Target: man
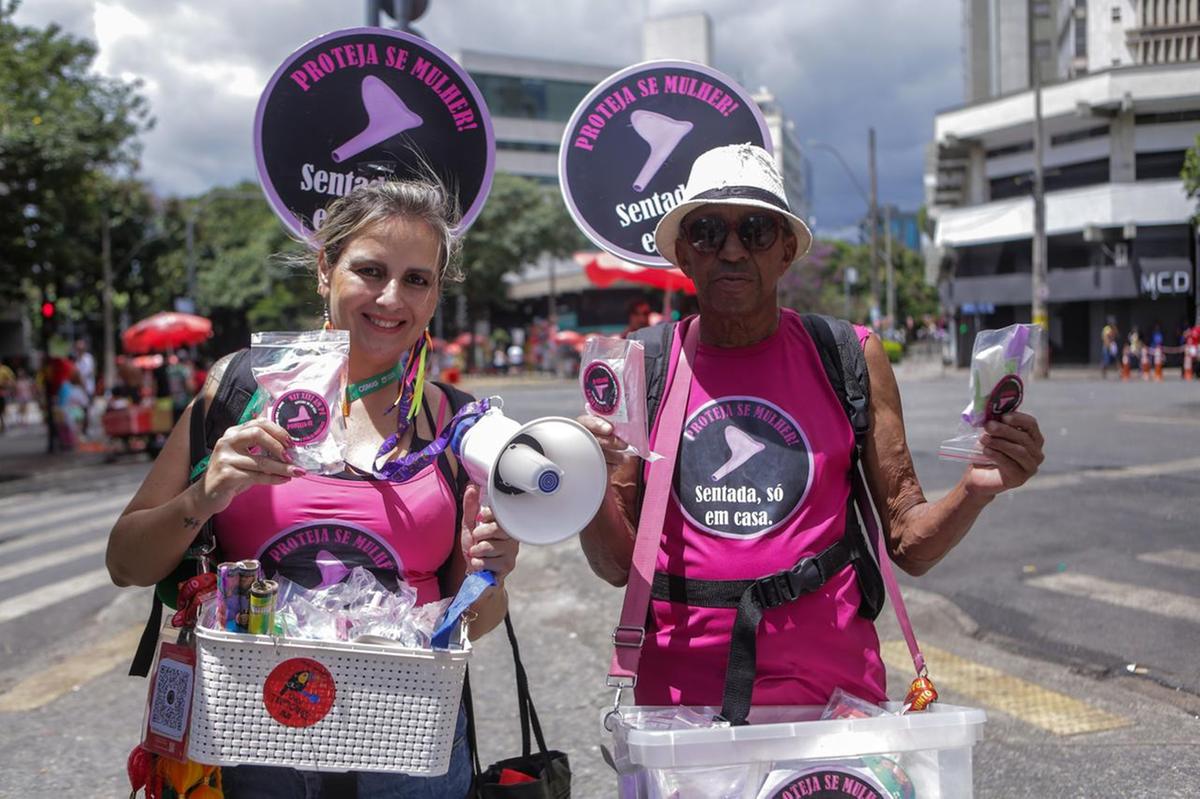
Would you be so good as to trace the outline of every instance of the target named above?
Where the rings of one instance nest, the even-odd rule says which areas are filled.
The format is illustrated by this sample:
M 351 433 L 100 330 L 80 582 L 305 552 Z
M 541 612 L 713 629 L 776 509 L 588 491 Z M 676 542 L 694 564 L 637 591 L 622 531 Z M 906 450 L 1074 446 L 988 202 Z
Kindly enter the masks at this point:
M 651 306 L 643 297 L 636 297 L 627 304 L 627 326 L 620 336 L 622 338 L 628 338 L 631 333 L 647 327 L 650 323 Z
M 1101 335 L 1102 379 L 1106 379 L 1109 367 L 1114 365 L 1118 359 L 1118 345 L 1119 333 L 1114 318 L 1110 316 L 1103 327 Z
M 797 314 L 778 307 L 776 285 L 788 268 L 808 251 L 812 237 L 804 222 L 790 211 L 774 160 L 761 147 L 738 145 L 710 150 L 695 161 L 682 202 L 665 215 L 656 229 L 657 249 L 695 281 L 699 310 L 698 331 L 677 462 L 658 547 L 655 588 L 635 686 L 636 702 L 643 705 L 721 705 L 738 608 L 706 601 L 703 591 L 791 570 L 803 557 L 844 553 L 854 438 L 849 420 L 825 373 L 818 352 Z M 938 502 L 927 502 L 915 474 L 905 438 L 898 387 L 878 337 L 857 330 L 869 370 L 871 425 L 862 456 L 892 559 L 911 574 L 923 574 L 959 542 L 993 496 L 1026 482 L 1042 461 L 1043 438 L 1033 417 L 1015 412 L 988 424 L 980 442 L 995 467 L 969 467 L 956 487 Z M 873 702 L 885 700 L 885 674 L 871 612 L 860 612 L 860 568 L 869 575 L 867 564 L 843 558 L 812 591 L 776 605 L 762 606 L 762 621 L 751 626 L 753 704 L 824 704 L 836 686 Z M 580 537 L 592 570 L 615 586 L 628 581 L 638 518 L 644 464 L 628 454 L 608 423 L 588 415 L 580 419 L 598 438 L 609 466 L 609 487 L 600 510 Z M 677 369 L 692 330 L 680 324 L 669 356 Z

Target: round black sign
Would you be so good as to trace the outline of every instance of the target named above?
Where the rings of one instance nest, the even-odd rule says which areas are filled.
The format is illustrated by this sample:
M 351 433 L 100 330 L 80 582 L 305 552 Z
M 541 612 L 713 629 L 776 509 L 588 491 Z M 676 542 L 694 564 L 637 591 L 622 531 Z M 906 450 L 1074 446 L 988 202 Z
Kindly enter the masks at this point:
M 329 423 L 329 408 L 323 397 L 316 393 L 306 390 L 297 390 L 286 393 L 277 400 L 271 411 L 271 419 L 285 430 L 296 444 L 304 444 L 319 438 L 325 433 Z
M 602 360 L 596 360 L 586 366 L 583 375 L 584 396 L 590 411 L 602 416 L 610 416 L 618 409 L 621 397 L 621 388 L 619 379 L 611 367 Z
M 675 489 L 681 509 L 694 527 L 714 535 L 733 538 L 753 538 L 774 530 L 798 512 L 811 487 L 813 471 L 811 447 L 804 431 L 794 419 L 781 408 L 760 398 L 747 396 L 727 396 L 710 401 L 693 412 L 685 422 L 680 447 Z
M 730 78 L 708 67 L 685 61 L 650 61 L 627 68 L 604 80 L 578 105 L 566 128 L 559 155 L 559 182 L 568 208 L 578 226 L 597 245 L 623 259 L 651 266 L 672 266 L 656 249 L 653 233 L 660 218 L 681 201 L 692 164 L 699 155 L 718 146 L 749 142 L 773 150 L 769 134 L 757 104 Z
M 891 792 L 885 793 L 877 781 L 863 772 L 847 769 L 825 768 L 800 771 L 792 778 L 775 787 L 769 795 L 771 799 L 890 799 Z
M 425 163 L 456 193 L 464 214 L 458 233 L 464 232 L 480 211 L 491 186 L 495 154 L 494 135 L 488 110 L 479 90 L 465 70 L 428 42 L 403 32 L 376 28 L 357 28 L 331 32 L 308 43 L 288 57 L 272 77 L 260 99 L 255 122 L 254 140 L 259 178 L 270 204 L 290 229 L 303 238 L 321 223 L 327 203 L 359 186 L 392 178 L 404 179 L 423 175 Z

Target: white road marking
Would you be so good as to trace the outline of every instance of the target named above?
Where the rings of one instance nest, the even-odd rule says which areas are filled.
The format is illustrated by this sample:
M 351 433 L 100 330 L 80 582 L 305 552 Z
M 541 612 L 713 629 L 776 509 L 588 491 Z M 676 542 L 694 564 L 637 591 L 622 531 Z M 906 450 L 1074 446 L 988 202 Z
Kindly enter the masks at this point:
M 1026 581 L 1028 585 L 1062 594 L 1074 596 L 1190 622 L 1200 623 L 1200 599 L 1192 597 L 1131 584 L 1112 581 L 1080 573 L 1064 572 L 1035 577 Z
M 1137 558 L 1139 561 L 1193 570 L 1200 571 L 1200 552 L 1191 551 L 1180 549 L 1173 549 L 1160 552 L 1138 554 Z
M 22 513 L 22 524 L 12 525 L 8 522 L 0 526 L 0 537 L 23 534 L 29 531 L 51 527 L 67 522 L 83 520 L 94 521 L 97 516 L 102 516 L 112 512 L 120 512 L 128 503 L 130 497 L 124 496 L 101 499 L 42 515 L 31 513 Z M 111 519 L 115 521 L 116 513 Z
M 140 638 L 142 627 L 138 625 L 119 632 L 84 650 L 54 665 L 36 670 L 34 674 L 18 683 L 5 693 L 0 695 L 0 713 L 27 711 L 42 707 L 63 695 L 105 674 L 114 668 L 129 662 Z
M 115 587 L 112 583 L 107 569 L 101 568 L 74 576 L 65 580 L 39 587 L 33 590 L 0 602 L 0 623 L 7 622 L 46 608 L 104 586 Z
M 1087 469 L 1059 474 L 1037 475 L 1024 485 L 1014 490 L 1015 493 L 1046 490 L 1085 485 L 1098 481 L 1135 479 L 1181 473 L 1191 473 L 1200 471 L 1200 458 L 1189 458 L 1173 461 L 1143 464 L 1107 469 Z M 947 488 L 925 493 L 930 502 L 938 501 L 953 489 Z
M 90 541 L 70 547 L 6 565 L 0 567 L 0 582 L 26 575 L 38 570 L 53 567 L 81 557 L 102 552 L 107 548 L 107 538 L 99 540 Z
M 51 532 L 41 534 L 24 536 L 14 540 L 0 543 L 0 556 L 7 558 L 11 553 L 30 548 L 42 544 L 47 544 L 75 537 L 89 533 L 105 535 L 103 540 L 107 540 L 107 532 L 112 524 L 105 522 L 99 524 L 77 527 L 68 527 Z

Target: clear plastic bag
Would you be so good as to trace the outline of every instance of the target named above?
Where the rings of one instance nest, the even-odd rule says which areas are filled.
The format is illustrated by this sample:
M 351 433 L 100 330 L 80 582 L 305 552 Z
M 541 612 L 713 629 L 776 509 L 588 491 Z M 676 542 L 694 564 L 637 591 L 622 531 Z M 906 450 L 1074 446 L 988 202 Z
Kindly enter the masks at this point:
M 588 340 L 581 355 L 580 384 L 586 411 L 613 424 L 614 434 L 628 443 L 628 451 L 652 462 L 662 457 L 650 450 L 646 414 L 646 385 L 643 344 L 637 341 L 596 336 Z
M 1040 325 L 1016 324 L 1001 329 L 980 331 L 976 336 L 973 348 L 970 377 L 971 400 L 963 410 L 957 435 L 942 442 L 939 451 L 940 459 L 966 461 L 981 465 L 992 465 L 978 443 L 985 423 L 1018 409 L 1024 400 L 1027 385 L 1033 374 L 1042 331 Z
M 264 412 L 267 418 L 283 427 L 295 443 L 291 455 L 296 466 L 316 474 L 335 474 L 344 471 L 345 420 L 341 411 L 349 351 L 349 335 L 346 330 L 296 332 L 266 332 L 253 334 L 251 338 L 251 366 L 255 379 L 268 396 Z

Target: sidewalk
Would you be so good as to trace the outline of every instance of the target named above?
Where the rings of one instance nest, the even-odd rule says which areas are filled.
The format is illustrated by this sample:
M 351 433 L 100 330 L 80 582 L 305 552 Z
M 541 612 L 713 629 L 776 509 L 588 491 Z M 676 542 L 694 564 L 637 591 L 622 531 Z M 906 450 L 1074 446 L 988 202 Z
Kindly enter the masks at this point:
M 51 454 L 46 452 L 46 430 L 42 424 L 19 427 L 10 427 L 4 435 L 0 436 L 0 484 L 13 482 L 63 470 L 90 467 L 103 464 L 107 456 L 105 452 L 87 451 L 60 452 Z

